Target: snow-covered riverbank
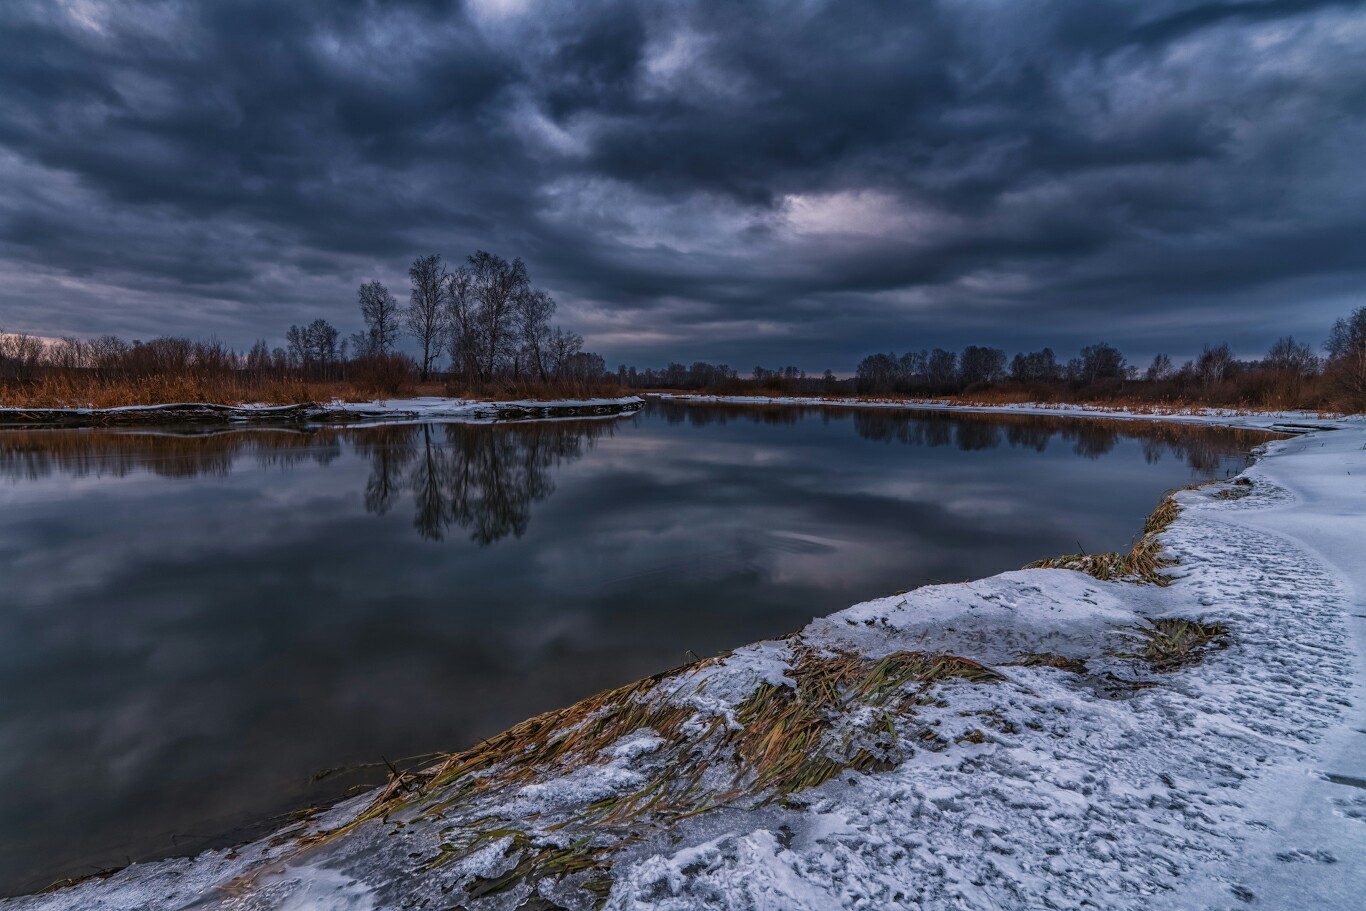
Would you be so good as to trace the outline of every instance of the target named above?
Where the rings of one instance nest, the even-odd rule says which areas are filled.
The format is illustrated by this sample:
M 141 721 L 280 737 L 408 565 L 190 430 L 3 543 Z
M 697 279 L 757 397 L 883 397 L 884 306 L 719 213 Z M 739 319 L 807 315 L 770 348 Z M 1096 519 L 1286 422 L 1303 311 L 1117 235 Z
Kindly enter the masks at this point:
M 22 909 L 221 909 L 560 908 L 973 908 L 1347 908 L 1366 891 L 1366 420 L 1313 421 L 1336 427 L 1273 443 L 1242 479 L 1176 494 L 1180 515 L 1159 536 L 1170 586 L 1143 585 L 1052 569 L 1022 570 L 966 584 L 934 586 L 862 604 L 814 622 L 794 636 L 749 646 L 530 721 L 433 769 L 238 851 L 142 865 L 59 892 L 11 902 Z
M 230 405 L 199 403 L 176 403 L 97 409 L 0 408 L 0 426 L 117 426 L 173 423 L 230 424 L 406 423 L 505 420 L 537 418 L 600 416 L 630 412 L 644 405 L 642 399 L 635 396 L 576 400 L 535 400 L 489 401 L 441 397 L 426 397 L 349 402 L 339 401 L 278 406 L 254 404 Z

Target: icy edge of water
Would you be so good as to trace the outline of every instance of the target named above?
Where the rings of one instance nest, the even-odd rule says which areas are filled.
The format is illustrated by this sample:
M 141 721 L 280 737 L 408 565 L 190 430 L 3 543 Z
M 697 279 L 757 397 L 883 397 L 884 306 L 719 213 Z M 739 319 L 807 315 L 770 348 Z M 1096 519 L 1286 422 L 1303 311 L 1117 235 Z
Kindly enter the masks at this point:
M 0 408 L 0 426 L 13 425 L 33 426 L 148 425 L 177 421 L 234 424 L 259 423 L 404 423 L 505 420 L 556 417 L 591 417 L 636 411 L 645 401 L 637 396 L 598 399 L 488 401 L 438 397 L 375 400 L 363 402 L 302 403 L 293 405 L 185 403 L 125 406 L 101 409 L 81 408 Z
M 1155 406 L 1150 410 L 1057 403 L 1019 403 L 1000 405 L 979 405 L 958 403 L 944 399 L 871 399 L 647 393 L 647 397 L 705 404 L 868 408 L 984 414 L 1017 414 L 1191 423 L 1297 434 L 1346 426 L 1361 417 L 1293 410 L 1250 410 L 1210 407 L 1190 409 Z

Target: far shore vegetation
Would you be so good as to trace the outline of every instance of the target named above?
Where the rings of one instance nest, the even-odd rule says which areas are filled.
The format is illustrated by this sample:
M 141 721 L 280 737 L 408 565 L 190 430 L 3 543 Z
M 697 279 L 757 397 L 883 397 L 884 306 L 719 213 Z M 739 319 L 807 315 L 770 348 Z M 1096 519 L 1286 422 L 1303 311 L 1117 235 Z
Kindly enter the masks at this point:
M 374 280 L 358 287 L 357 302 L 365 329 L 346 338 L 324 318 L 286 329 L 281 347 L 260 339 L 244 353 L 215 340 L 167 336 L 144 341 L 114 337 L 48 339 L 0 330 L 0 408 L 96 408 L 188 402 L 285 404 L 430 395 L 490 400 L 588 398 L 657 390 L 742 395 L 941 399 L 973 404 L 1078 403 L 1145 410 L 1211 407 L 1352 412 L 1366 411 L 1366 306 L 1335 322 L 1320 347 L 1283 336 L 1258 360 L 1237 359 L 1227 343 L 1206 343 L 1198 356 L 1179 366 L 1163 353 L 1145 365 L 1131 364 L 1117 347 L 1100 341 L 1065 361 L 1050 348 L 1008 356 L 1004 349 L 970 344 L 960 352 L 939 348 L 870 354 L 861 360 L 852 376 L 759 367 L 744 373 L 725 364 L 671 363 L 662 369 L 621 366 L 609 372 L 602 356 L 584 350 L 583 336 L 551 323 L 557 305 L 548 293 L 533 286 L 524 263 L 479 250 L 451 270 L 437 254 L 415 258 L 409 270 L 409 303 L 404 307 L 384 285 Z M 417 356 L 397 350 L 406 336 Z

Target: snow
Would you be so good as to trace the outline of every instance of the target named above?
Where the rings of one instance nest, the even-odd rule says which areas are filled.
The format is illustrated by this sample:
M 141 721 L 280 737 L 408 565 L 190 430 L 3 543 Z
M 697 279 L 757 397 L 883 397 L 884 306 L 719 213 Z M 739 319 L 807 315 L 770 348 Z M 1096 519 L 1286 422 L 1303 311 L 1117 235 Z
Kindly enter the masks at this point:
M 195 415 L 220 415 L 223 420 L 234 422 L 289 419 L 305 421 L 331 421 L 405 423 L 469 421 L 487 421 L 523 417 L 590 416 L 636 410 L 644 401 L 636 396 L 571 400 L 531 400 L 491 401 L 441 397 L 422 397 L 350 402 L 336 400 L 323 404 L 271 405 L 260 403 L 229 405 L 190 402 L 124 406 L 103 409 L 81 408 L 0 408 L 0 424 L 7 415 L 22 420 L 58 420 L 72 418 L 113 418 L 183 411 Z
M 372 414 L 377 412 L 423 420 L 445 420 L 468 417 L 490 417 L 514 411 L 549 411 L 639 405 L 644 401 L 635 395 L 626 397 L 571 400 L 538 400 L 486 401 L 439 397 L 424 397 L 376 400 L 367 402 L 350 402 L 334 401 L 323 407 L 327 412 L 338 414 L 355 413 Z
M 601 828 L 601 843 L 612 845 L 607 909 L 791 909 L 1358 908 L 1366 885 L 1366 419 L 1189 415 L 1207 423 L 1291 420 L 1335 427 L 1268 444 L 1243 479 L 1176 494 L 1182 514 L 1161 537 L 1175 581 L 1168 587 L 1102 581 L 1068 570 L 1027 570 L 870 601 L 813 622 L 797 636 L 753 645 L 665 680 L 675 704 L 697 711 L 691 731 L 700 738 L 708 716 L 736 724 L 736 708 L 761 683 L 790 688 L 797 647 L 878 657 L 900 651 L 949 652 L 994 666 L 1006 676 L 998 683 L 940 682 L 914 722 L 940 734 L 945 748 L 918 750 L 890 771 L 842 774 L 783 803 L 737 803 L 670 823 Z M 528 884 L 479 896 L 468 888 L 510 871 L 518 860 L 513 837 L 502 837 L 443 865 L 427 866 L 449 841 L 497 816 L 542 844 L 572 850 L 577 842 L 563 824 L 596 800 L 629 793 L 661 772 L 663 739 L 647 728 L 623 737 L 588 764 L 505 789 L 457 793 L 458 780 L 416 808 L 369 820 L 311 847 L 296 847 L 298 835 L 341 825 L 367 804 L 361 797 L 283 838 L 187 860 L 145 864 L 56 893 L 14 900 L 7 907 L 61 911 L 445 908 L 594 907 L 582 877 L 539 881 L 546 906 L 531 903 Z M 1230 643 L 1195 664 L 1162 674 L 1117 653 L 1132 647 L 1133 627 L 1164 616 L 1224 624 Z M 1087 673 L 1011 662 L 1038 651 L 1086 660 Z

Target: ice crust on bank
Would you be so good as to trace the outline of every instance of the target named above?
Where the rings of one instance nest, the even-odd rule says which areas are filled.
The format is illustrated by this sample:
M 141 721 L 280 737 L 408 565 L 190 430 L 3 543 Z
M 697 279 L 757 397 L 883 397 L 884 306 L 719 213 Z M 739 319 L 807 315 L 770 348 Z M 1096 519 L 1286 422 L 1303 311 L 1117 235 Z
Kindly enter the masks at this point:
M 704 715 L 730 714 L 759 683 L 789 687 L 795 645 L 878 657 L 902 650 L 954 653 L 995 667 L 1007 678 L 991 685 L 945 680 L 917 721 L 949 733 L 974 727 L 983 736 L 917 754 L 889 772 L 843 774 L 788 803 L 720 809 L 686 819 L 614 852 L 606 909 L 1062 908 L 1354 908 L 1366 892 L 1366 664 L 1366 420 L 1346 419 L 1336 429 L 1272 443 L 1244 476 L 1252 486 L 1225 484 L 1176 494 L 1183 513 L 1160 540 L 1177 561 L 1169 588 L 1103 581 L 1067 570 L 1025 570 L 964 584 L 933 586 L 861 604 L 811 623 L 798 637 L 755 644 L 665 681 L 677 700 Z M 8 904 L 23 909 L 278 909 L 517 908 L 532 897 L 528 886 L 471 898 L 466 887 L 512 868 L 511 837 L 497 840 L 450 864 L 427 869 L 443 842 L 490 813 L 522 821 L 546 844 L 572 845 L 554 824 L 588 803 L 635 788 L 659 767 L 659 738 L 640 730 L 607 748 L 596 764 L 533 782 L 510 796 L 453 803 L 432 819 L 404 810 L 302 851 L 293 847 L 296 836 L 337 826 L 365 806 L 362 797 L 291 833 L 284 842 L 129 868 L 102 881 Z M 1179 617 L 1226 625 L 1231 643 L 1193 666 L 1162 674 L 1115 654 L 1144 618 Z M 540 882 L 541 907 L 587 908 L 594 905 L 573 879 Z M 1037 651 L 1086 660 L 1087 673 L 1011 663 Z
M 574 400 L 531 400 L 491 401 L 441 397 L 381 399 L 359 402 L 335 400 L 325 403 L 306 403 L 290 405 L 271 405 L 260 403 L 229 405 L 194 402 L 123 406 L 108 408 L 0 408 L 0 423 L 28 419 L 58 422 L 76 419 L 112 419 L 150 417 L 163 413 L 185 412 L 196 417 L 217 417 L 228 423 L 287 420 L 309 422 L 346 420 L 353 424 L 358 421 L 421 423 L 483 421 L 529 417 L 589 416 L 634 410 L 644 403 L 638 395 L 621 397 Z

